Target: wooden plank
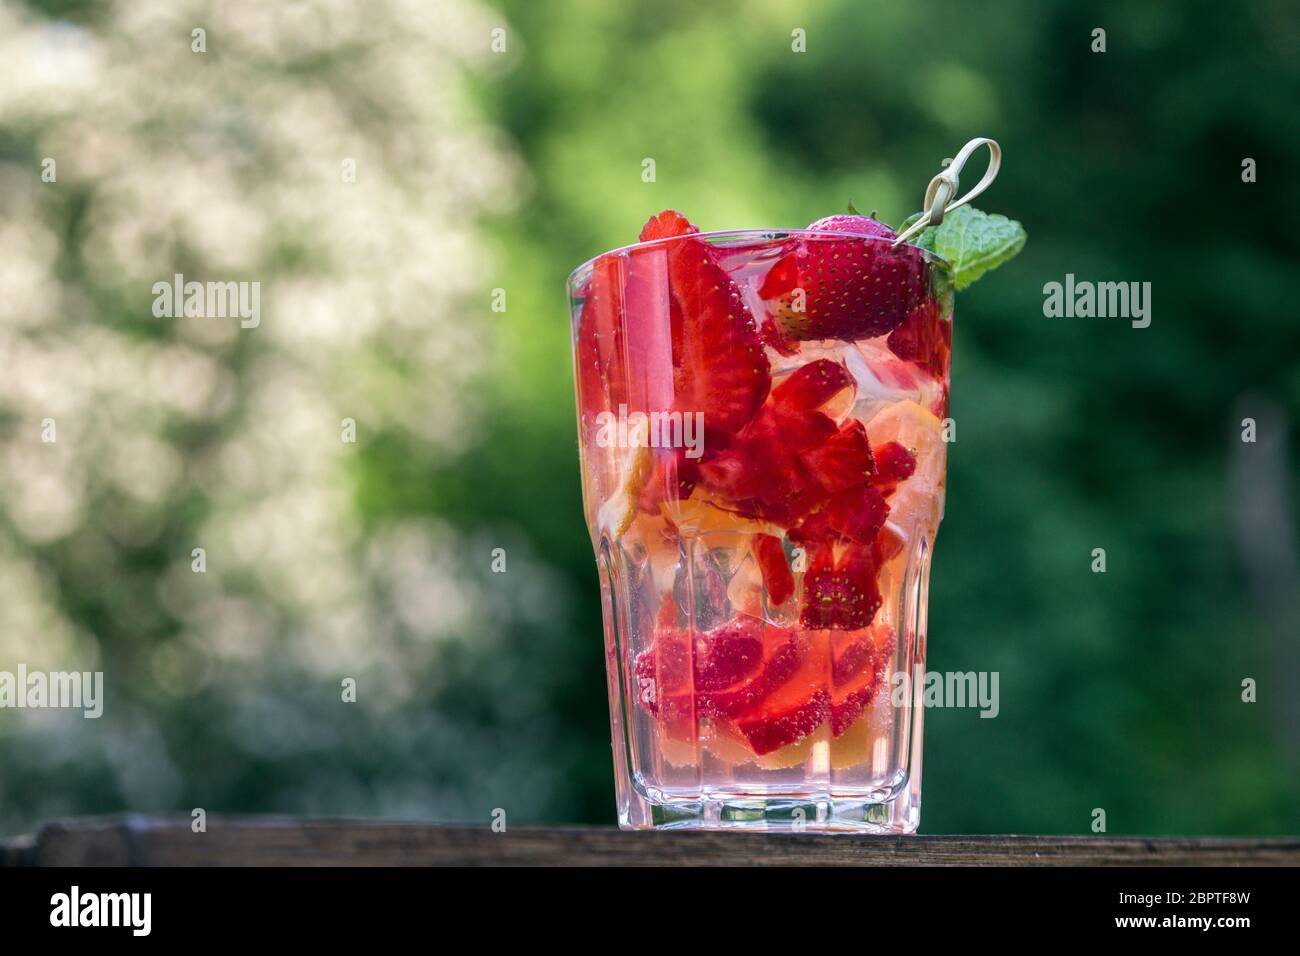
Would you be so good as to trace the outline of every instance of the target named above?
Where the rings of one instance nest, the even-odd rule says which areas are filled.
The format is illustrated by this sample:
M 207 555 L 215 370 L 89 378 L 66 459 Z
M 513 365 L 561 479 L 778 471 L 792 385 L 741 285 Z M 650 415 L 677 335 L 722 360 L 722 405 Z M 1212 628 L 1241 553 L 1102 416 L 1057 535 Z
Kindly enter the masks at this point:
M 206 833 L 192 833 L 189 819 L 127 816 L 65 820 L 47 824 L 35 835 L 0 844 L 0 864 L 47 866 L 78 865 L 269 865 L 352 866 L 459 865 L 816 865 L 820 866 L 905 865 L 985 866 L 990 865 L 1300 865 L 1300 839 L 1125 838 L 1070 836 L 874 836 L 683 832 L 621 832 L 612 828 L 513 828 L 498 834 L 485 827 L 281 818 L 210 818 Z

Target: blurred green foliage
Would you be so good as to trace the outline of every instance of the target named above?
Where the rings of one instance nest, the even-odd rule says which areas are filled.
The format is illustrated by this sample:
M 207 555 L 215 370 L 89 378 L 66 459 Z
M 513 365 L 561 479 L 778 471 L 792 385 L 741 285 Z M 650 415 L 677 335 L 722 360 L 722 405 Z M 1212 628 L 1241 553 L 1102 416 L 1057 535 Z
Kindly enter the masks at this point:
M 1287 296 L 1298 256 L 1297 185 L 1288 168 L 1300 139 L 1292 114 L 1300 84 L 1294 8 L 1282 1 L 1227 8 L 1210 3 L 719 3 L 665 2 L 540 4 L 519 0 L 502 7 L 525 51 L 517 70 L 484 84 L 483 99 L 523 152 L 535 185 L 521 212 L 495 224 L 513 305 L 501 325 L 498 379 L 510 451 L 482 449 L 478 464 L 513 463 L 473 514 L 518 522 L 571 575 L 584 612 L 570 643 L 585 672 L 570 710 L 591 754 L 571 819 L 609 819 L 596 579 L 583 540 L 573 457 L 566 328 L 560 298 L 565 272 L 594 253 L 632 241 L 646 217 L 677 207 L 704 229 L 799 226 L 854 202 L 896 223 L 915 210 L 940 160 L 976 134 L 997 137 L 1007 154 L 1001 177 L 979 205 L 1023 221 L 1031 238 L 1020 258 L 958 296 L 952 398 L 958 434 L 931 585 L 930 668 L 1001 671 L 1002 715 L 989 721 L 966 709 L 927 714 L 923 830 L 928 832 L 1087 832 L 1093 807 L 1106 808 L 1111 833 L 1289 833 L 1300 829 L 1300 727 L 1287 724 L 1279 699 L 1299 694 L 1294 665 L 1298 633 L 1276 634 L 1251 595 L 1232 531 L 1238 491 L 1227 480 L 1245 394 L 1266 397 L 1292 413 L 1300 403 L 1300 334 Z M 1043 318 L 1042 285 L 1072 272 L 1080 279 L 1151 281 L 1154 320 L 1146 330 L 1119 320 Z M 1240 702 L 1242 678 L 1259 680 L 1260 704 Z M 1242 158 L 1258 161 L 1259 183 L 1242 183 Z M 1094 547 L 1107 549 L 1107 573 L 1089 571 Z M 460 471 L 465 488 L 483 488 L 479 466 Z M 640 181 L 642 158 L 656 159 L 657 182 Z M 1093 28 L 1107 30 L 1107 52 L 1091 53 Z M 791 52 L 793 28 L 806 30 L 807 53 Z

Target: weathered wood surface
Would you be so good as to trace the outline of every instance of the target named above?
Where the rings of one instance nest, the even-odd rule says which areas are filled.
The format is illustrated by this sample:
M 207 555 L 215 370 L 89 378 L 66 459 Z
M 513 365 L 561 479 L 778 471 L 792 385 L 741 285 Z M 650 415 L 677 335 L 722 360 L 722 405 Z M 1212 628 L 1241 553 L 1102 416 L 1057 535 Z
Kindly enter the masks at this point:
M 0 864 L 46 866 L 75 865 L 389 865 L 958 865 L 1300 865 L 1300 838 L 1260 839 L 1144 838 L 1010 836 L 870 836 L 696 832 L 624 833 L 612 828 L 511 828 L 502 834 L 480 827 L 354 821 L 271 818 L 210 818 L 206 833 L 192 833 L 189 819 L 127 816 L 53 821 L 33 835 L 0 842 Z

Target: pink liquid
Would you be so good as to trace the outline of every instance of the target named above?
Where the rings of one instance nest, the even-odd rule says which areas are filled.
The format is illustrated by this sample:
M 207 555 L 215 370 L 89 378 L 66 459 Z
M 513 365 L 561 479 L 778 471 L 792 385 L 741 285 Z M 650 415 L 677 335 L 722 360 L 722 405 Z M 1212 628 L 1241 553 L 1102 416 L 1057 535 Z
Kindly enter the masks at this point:
M 922 708 L 912 675 L 924 665 L 928 563 L 943 508 L 951 293 L 944 265 L 910 251 L 923 276 L 920 296 L 904 300 L 909 325 L 901 331 L 847 340 L 773 335 L 809 326 L 800 305 L 833 328 L 835 303 L 844 303 L 846 327 L 858 305 L 847 297 L 776 295 L 773 268 L 786 261 L 837 263 L 848 242 L 853 260 L 890 255 L 886 240 L 802 232 L 769 239 L 753 233 L 648 243 L 606 256 L 575 274 L 572 286 L 584 503 L 601 577 L 619 820 L 623 827 L 679 826 L 914 831 L 919 820 Z M 825 371 L 831 381 L 813 399 L 795 386 Z M 869 443 L 868 469 L 861 470 L 861 448 Z

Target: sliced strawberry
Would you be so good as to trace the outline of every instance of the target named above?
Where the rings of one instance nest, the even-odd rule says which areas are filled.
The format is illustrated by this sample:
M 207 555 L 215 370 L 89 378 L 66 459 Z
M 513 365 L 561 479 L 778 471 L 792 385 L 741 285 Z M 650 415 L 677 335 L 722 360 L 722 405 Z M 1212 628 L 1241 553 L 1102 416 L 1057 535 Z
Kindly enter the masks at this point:
M 660 413 L 674 411 L 676 396 L 675 342 L 672 318 L 674 305 L 670 292 L 671 261 L 663 247 L 656 246 L 627 252 L 623 274 L 624 288 L 622 347 L 624 364 L 624 387 L 630 412 Z
M 870 217 L 857 214 L 839 214 L 823 218 L 811 224 L 808 228 L 813 231 L 834 231 L 863 236 L 893 239 L 897 236 L 896 232 L 888 226 Z
M 825 721 L 830 705 L 829 696 L 825 688 L 817 688 L 804 699 L 805 695 L 787 693 L 785 697 L 773 700 L 760 715 L 737 723 L 737 727 L 745 737 L 755 754 L 761 756 L 798 741 L 815 731 Z
M 831 700 L 826 684 L 829 663 L 826 642 L 812 635 L 800 634 L 797 639 L 806 647 L 801 664 L 785 683 L 766 697 L 754 707 L 735 718 L 735 724 L 755 754 L 761 756 L 802 739 L 816 730 L 829 717 Z
M 870 546 L 884 525 L 890 509 L 879 489 L 867 485 L 842 491 L 832 495 L 818 511 L 810 515 L 789 532 L 790 539 L 800 545 L 816 545 L 822 543 L 850 543 Z
M 752 419 L 770 389 L 770 365 L 737 287 L 727 274 L 713 264 L 703 249 L 679 250 L 670 270 L 673 303 L 673 353 L 676 408 L 684 413 L 702 412 L 706 432 L 734 434 Z M 683 240 L 679 245 L 701 245 L 690 240 Z
M 760 296 L 765 300 L 776 299 L 791 293 L 800 283 L 800 272 L 796 256 L 791 252 L 780 259 L 773 265 L 766 275 L 759 291 Z
M 780 540 L 772 535 L 760 534 L 754 537 L 752 546 L 754 555 L 761 571 L 764 587 L 770 602 L 773 606 L 781 606 L 793 595 L 795 586 L 792 572 Z
M 771 389 L 770 366 L 754 322 L 733 279 L 716 264 L 706 242 L 691 237 L 698 230 L 678 213 L 668 211 L 650 219 L 641 236 L 678 239 L 630 252 L 633 262 L 642 257 L 667 259 L 668 309 L 671 323 L 674 409 L 684 413 L 703 412 L 706 432 L 727 435 L 737 432 L 753 417 Z
M 754 496 L 758 489 L 758 481 L 753 471 L 749 457 L 744 450 L 732 448 L 721 451 L 711 456 L 701 467 L 701 476 L 709 488 L 720 492 L 730 499 L 738 501 Z
M 917 461 L 914 453 L 897 442 L 888 442 L 876 449 L 874 455 L 875 473 L 878 484 L 895 483 L 907 479 L 915 472 Z
M 946 381 L 950 362 L 952 329 L 951 322 L 942 319 L 938 300 L 927 298 L 909 312 L 904 322 L 890 334 L 887 344 L 891 351 L 900 358 L 918 364 L 927 369 L 938 379 Z
M 610 255 L 596 260 L 586 287 L 586 294 L 579 321 L 579 334 L 576 358 L 580 414 L 585 435 L 590 435 L 596 427 L 596 417 L 600 412 L 614 410 L 620 402 L 625 402 L 622 341 L 623 334 L 622 313 L 623 308 L 622 265 L 619 257 Z
M 763 629 L 761 661 L 757 669 L 749 674 L 740 676 L 725 686 L 708 687 L 698 684 L 697 706 L 701 715 L 712 717 L 726 718 L 748 711 L 789 681 L 798 670 L 809 645 L 797 631 L 769 626 Z M 710 648 L 709 657 L 722 652 Z
M 905 480 L 914 473 L 917 465 L 915 452 L 896 442 L 888 442 L 875 449 L 875 474 L 872 479 L 873 485 L 887 498 L 893 495 L 899 482 Z
M 690 651 L 686 632 L 674 629 L 657 631 L 653 645 L 637 656 L 633 668 L 638 703 L 652 716 L 663 717 L 670 714 L 675 719 L 680 717 L 682 690 L 688 687 L 690 668 Z
M 799 353 L 799 342 L 792 339 L 786 339 L 771 320 L 763 320 L 760 329 L 760 339 L 763 344 L 785 357 L 790 357 Z
M 697 717 L 727 717 L 750 709 L 789 680 L 799 667 L 807 646 L 797 631 L 765 626 L 761 620 L 743 615 L 711 631 L 694 632 L 670 626 L 658 631 L 653 645 L 636 657 L 633 669 L 640 706 L 668 726 L 673 737 L 683 739 L 690 736 Z
M 753 618 L 741 618 L 737 622 L 729 623 L 701 636 L 695 666 L 695 688 L 698 693 L 723 690 L 748 680 L 757 674 L 762 664 L 764 653 L 761 622 Z
M 633 679 L 638 702 L 646 711 L 655 716 L 660 716 L 663 702 L 671 699 L 687 686 L 690 672 L 690 649 L 685 630 L 677 627 L 678 611 L 672 591 L 664 595 L 654 621 L 653 644 L 636 657 L 633 668 Z M 672 702 L 678 705 L 675 709 L 680 710 L 680 700 Z M 679 719 L 681 714 L 673 713 L 674 719 Z
M 890 635 L 879 635 L 871 631 L 857 630 L 842 634 L 813 635 L 803 632 L 792 632 L 802 650 L 798 665 L 782 684 L 747 710 L 734 715 L 734 725 L 756 755 L 761 756 L 797 742 L 816 731 L 829 717 L 832 733 L 838 737 L 858 718 L 874 697 L 883 675 Z
M 666 210 L 650 218 L 639 235 L 639 239 L 643 242 L 698 233 L 699 229 L 695 226 L 680 212 L 673 210 Z
M 730 447 L 715 454 L 700 467 L 700 476 L 704 483 L 730 500 L 738 513 L 790 526 L 824 499 L 827 493 L 800 455 L 824 444 L 837 430 L 833 420 L 819 411 L 788 411 L 770 403 L 736 438 Z
M 846 632 L 835 635 L 833 642 L 832 685 L 839 686 L 848 683 L 871 665 L 876 655 L 876 647 L 872 631 L 868 630 L 859 632 Z
M 843 689 L 837 688 L 837 693 L 832 696 L 831 709 L 832 736 L 838 737 L 842 735 L 853 725 L 873 699 L 879 687 L 881 675 L 879 671 L 869 671 Z
M 858 718 L 872 700 L 879 689 L 888 655 L 888 639 L 892 641 L 892 631 L 880 636 L 869 631 L 858 634 L 846 634 L 841 642 L 837 642 L 833 664 L 833 686 L 831 694 L 831 728 L 833 737 L 841 736 Z
M 703 423 L 703 449 L 725 448 L 758 411 L 770 389 L 770 366 L 752 318 L 733 279 L 713 261 L 708 243 L 692 237 L 699 231 L 679 213 L 668 210 L 651 219 L 642 231 L 642 240 L 664 240 L 598 259 L 586 284 L 576 354 L 580 414 L 584 441 L 590 441 L 602 413 L 674 413 Z M 632 491 L 638 508 L 656 514 L 662 502 L 689 496 L 698 478 L 699 458 L 687 458 L 685 448 L 659 448 L 645 484 Z M 601 488 L 600 495 L 608 497 L 615 489 Z
M 774 390 L 772 399 L 729 447 L 712 455 L 701 467 L 700 476 L 705 485 L 729 499 L 738 513 L 792 527 L 832 495 L 860 488 L 868 482 L 876 464 L 863 424 L 853 419 L 837 430 L 833 419 L 816 409 L 853 383 L 844 367 L 824 359 L 803 366 Z M 840 503 L 842 521 L 851 519 L 847 512 L 864 507 L 860 495 Z
M 803 604 L 800 617 L 800 626 L 810 629 L 858 630 L 869 627 L 883 602 L 876 581 L 876 568 L 870 546 L 856 545 L 847 546 L 837 560 L 834 546 L 820 545 L 805 577 Z
M 807 452 L 819 447 L 836 434 L 837 430 L 834 420 L 820 411 L 812 410 L 789 412 L 773 407 L 763 420 L 764 436 L 781 444 L 790 451 L 797 454 Z
M 860 486 L 869 480 L 876 468 L 876 460 L 872 453 L 865 428 L 859 420 L 850 420 L 835 434 L 818 447 L 803 454 L 803 460 L 811 469 L 819 482 L 826 491 L 833 493 Z
M 827 359 L 819 359 L 802 366 L 780 383 L 772 392 L 772 403 L 792 411 L 801 411 L 819 408 L 844 389 L 854 385 L 854 379 L 845 366 Z
M 842 239 L 814 239 L 806 236 L 794 250 L 776 262 L 760 288 L 760 294 L 769 304 L 772 322 L 785 340 L 835 339 L 853 341 L 882 335 L 895 330 L 928 295 L 926 264 L 920 249 L 907 245 L 893 246 L 879 238 L 846 237 Z
M 668 263 L 661 250 L 655 255 L 608 254 L 595 261 L 580 316 L 576 359 L 580 409 L 584 434 L 590 440 L 602 412 L 617 415 L 670 410 L 674 400 L 673 346 L 668 289 Z

